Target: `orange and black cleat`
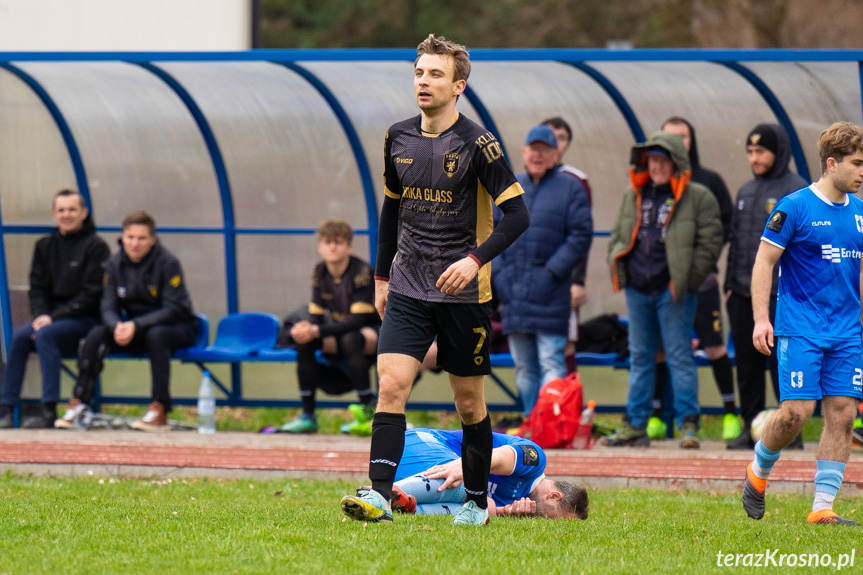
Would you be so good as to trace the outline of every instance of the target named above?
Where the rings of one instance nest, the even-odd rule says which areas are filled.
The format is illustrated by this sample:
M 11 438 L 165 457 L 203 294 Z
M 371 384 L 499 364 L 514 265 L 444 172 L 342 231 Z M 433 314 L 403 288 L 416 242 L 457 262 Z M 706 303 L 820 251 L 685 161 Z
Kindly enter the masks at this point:
M 749 517 L 754 519 L 759 520 L 764 516 L 765 508 L 765 493 L 767 480 L 757 477 L 752 470 L 752 462 L 747 467 L 742 496 L 742 501 L 744 509 Z
M 811 511 L 807 518 L 807 523 L 812 524 L 832 524 L 858 526 L 859 524 L 857 521 L 843 518 L 839 516 L 831 509 L 826 509 L 818 511 Z

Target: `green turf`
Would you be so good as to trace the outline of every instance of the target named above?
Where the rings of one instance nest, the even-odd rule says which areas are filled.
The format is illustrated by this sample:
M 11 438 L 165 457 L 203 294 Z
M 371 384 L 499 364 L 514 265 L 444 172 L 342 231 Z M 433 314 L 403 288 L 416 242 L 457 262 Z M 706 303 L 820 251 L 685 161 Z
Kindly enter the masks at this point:
M 744 571 L 717 567 L 717 553 L 761 553 L 778 548 L 778 553 L 833 555 L 855 552 L 855 569 L 863 565 L 861 528 L 806 525 L 804 519 L 810 504 L 809 496 L 768 495 L 768 515 L 759 523 L 744 517 L 738 495 L 632 490 L 592 491 L 589 520 L 583 522 L 501 518 L 484 528 L 454 528 L 446 517 L 397 516 L 395 524 L 369 525 L 343 519 L 337 502 L 356 485 L 327 481 L 120 480 L 94 477 L 81 479 L 20 477 L 9 474 L 0 477 L 0 573 L 209 573 L 374 574 L 447 573 L 549 574 L 558 573 L 690 573 Z M 863 500 L 840 497 L 836 509 L 849 517 L 863 519 Z M 787 572 L 778 566 L 757 572 Z

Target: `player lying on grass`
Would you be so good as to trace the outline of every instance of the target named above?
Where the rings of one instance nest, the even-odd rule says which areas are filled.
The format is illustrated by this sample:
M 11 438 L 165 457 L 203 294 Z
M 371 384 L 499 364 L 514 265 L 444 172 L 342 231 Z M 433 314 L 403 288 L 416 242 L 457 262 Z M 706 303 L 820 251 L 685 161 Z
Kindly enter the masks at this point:
M 588 514 L 589 496 L 584 488 L 565 481 L 555 481 L 545 477 L 546 457 L 542 449 L 534 443 L 521 437 L 494 433 L 488 501 L 489 515 L 543 516 L 548 519 L 569 518 L 586 519 Z M 457 514 L 466 496 L 462 480 L 461 444 L 463 431 L 441 430 L 419 428 L 406 431 L 404 453 L 397 469 L 392 502 L 393 511 L 422 514 Z

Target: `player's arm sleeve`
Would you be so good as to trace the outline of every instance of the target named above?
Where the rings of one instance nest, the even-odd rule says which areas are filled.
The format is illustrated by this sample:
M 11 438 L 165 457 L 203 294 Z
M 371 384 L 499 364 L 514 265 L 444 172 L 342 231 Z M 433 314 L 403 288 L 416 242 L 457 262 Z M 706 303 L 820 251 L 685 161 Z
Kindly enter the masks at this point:
M 318 269 L 316 266 L 313 271 L 311 280 L 312 286 L 312 295 L 311 300 L 308 306 L 309 321 L 313 324 L 321 326 L 323 324 L 326 306 L 322 297 L 321 298 L 318 276 Z
M 529 227 L 530 217 L 521 193 L 505 201 L 498 206 L 503 214 L 503 216 L 494 228 L 488 239 L 468 254 L 474 257 L 481 266 L 498 256 L 518 238 Z M 521 184 L 516 183 L 519 189 Z
M 492 450 L 492 455 L 490 473 L 497 475 L 506 476 L 510 475 L 515 471 L 517 462 L 517 451 L 515 447 L 511 445 L 503 445 Z
M 786 248 L 794 233 L 796 225 L 795 205 L 783 198 L 776 205 L 767 220 L 762 234 L 761 239 L 782 249 Z
M 397 237 L 400 200 L 387 194 L 384 198 L 379 220 L 377 256 L 375 275 L 375 279 L 389 279 L 391 266 L 397 252 Z
M 378 226 L 378 239 L 375 278 L 388 280 L 390 275 L 390 269 L 397 252 L 398 228 L 398 223 L 401 194 L 401 187 L 397 171 L 390 160 L 391 154 L 391 139 L 388 131 L 385 139 L 384 154 L 385 167 L 384 176 L 384 196 Z

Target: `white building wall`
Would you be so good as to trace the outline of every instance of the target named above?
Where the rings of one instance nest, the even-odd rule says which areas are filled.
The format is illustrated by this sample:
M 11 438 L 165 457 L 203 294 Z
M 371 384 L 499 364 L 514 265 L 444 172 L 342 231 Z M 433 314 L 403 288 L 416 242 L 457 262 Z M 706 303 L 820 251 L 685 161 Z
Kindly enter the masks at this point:
M 251 24 L 252 0 L 0 0 L 0 51 L 218 51 L 245 50 L 251 48 Z

